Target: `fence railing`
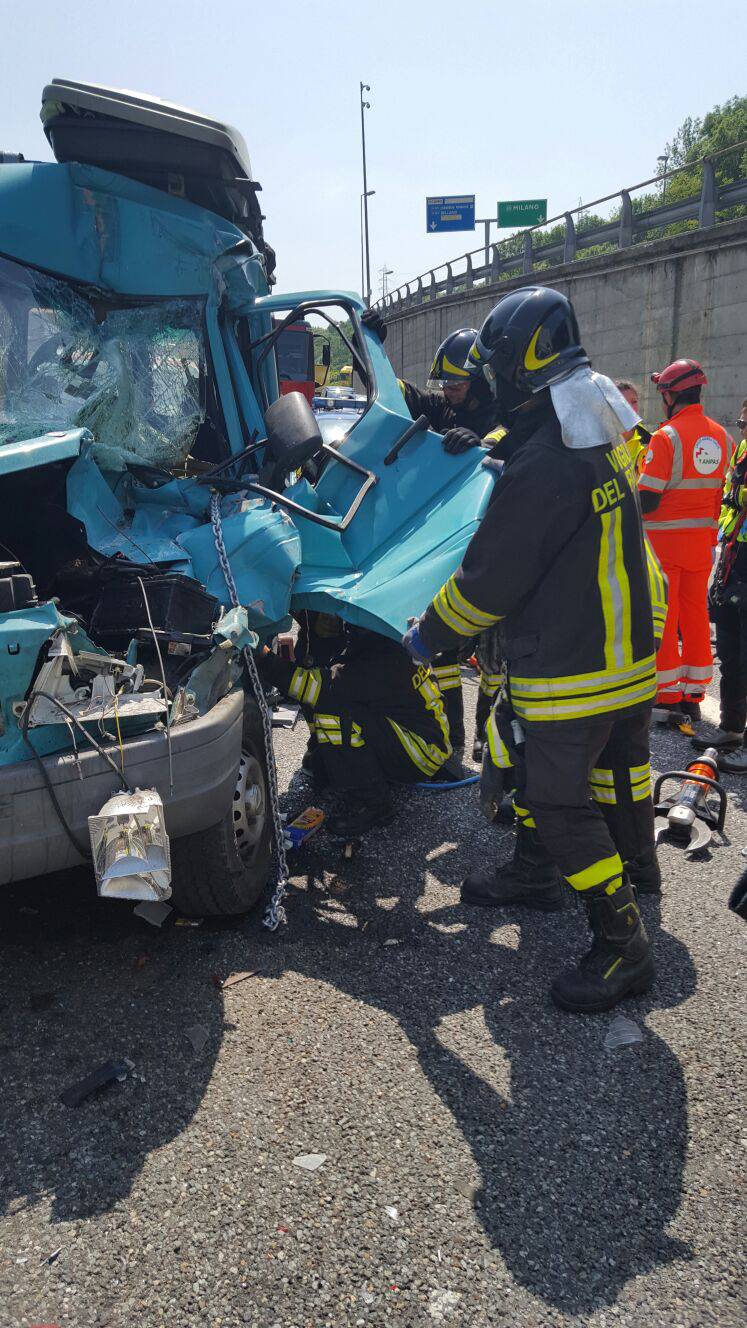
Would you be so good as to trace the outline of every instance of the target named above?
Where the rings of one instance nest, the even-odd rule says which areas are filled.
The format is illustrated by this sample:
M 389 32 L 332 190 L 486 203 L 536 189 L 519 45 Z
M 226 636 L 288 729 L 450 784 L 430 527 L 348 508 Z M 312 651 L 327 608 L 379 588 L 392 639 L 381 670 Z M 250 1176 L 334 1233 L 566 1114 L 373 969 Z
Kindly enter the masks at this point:
M 386 294 L 374 307 L 394 313 L 479 287 L 489 287 L 502 280 L 591 256 L 588 252 L 602 246 L 605 252 L 629 248 L 671 225 L 694 222 L 696 228 L 714 226 L 722 212 L 747 203 L 747 177 L 720 185 L 715 174 L 717 159 L 747 149 L 747 140 L 685 166 L 669 171 L 556 216 L 501 241 L 482 246 L 432 268 Z M 688 197 L 666 200 L 667 182 L 702 167 L 701 191 Z M 662 202 L 654 207 L 636 207 L 632 194 L 653 185 L 663 188 Z M 606 204 L 616 205 L 610 220 L 589 223 L 583 214 Z M 563 238 L 541 243 L 543 230 L 564 222 Z

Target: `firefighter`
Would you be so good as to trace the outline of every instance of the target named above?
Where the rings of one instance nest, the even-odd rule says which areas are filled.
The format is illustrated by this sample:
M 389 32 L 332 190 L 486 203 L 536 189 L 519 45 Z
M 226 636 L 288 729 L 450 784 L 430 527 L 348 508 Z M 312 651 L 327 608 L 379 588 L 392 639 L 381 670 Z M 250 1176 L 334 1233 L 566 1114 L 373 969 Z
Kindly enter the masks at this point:
M 425 415 L 432 430 L 443 435 L 443 447 L 449 454 L 456 455 L 478 446 L 494 447 L 505 434 L 505 429 L 499 425 L 494 401 L 489 386 L 482 377 L 471 373 L 464 365 L 477 334 L 477 328 L 462 328 L 451 333 L 436 350 L 425 391 L 408 381 L 398 380 L 408 409 L 413 418 Z M 459 657 L 472 652 L 466 649 L 445 652 L 431 665 L 443 694 L 454 752 L 461 756 L 465 745 L 464 708 Z M 384 342 L 387 331 L 385 321 L 376 310 L 363 312 L 362 321 Z M 481 747 L 480 736 L 484 716 L 478 715 L 474 751 Z
M 625 433 L 625 440 L 636 471 L 640 471 L 640 467 L 649 444 L 651 435 L 640 420 L 634 429 Z M 615 381 L 615 386 L 637 415 L 639 411 L 639 392 L 635 382 L 625 379 Z
M 346 646 L 333 666 L 305 669 L 266 650 L 257 660 L 262 680 L 304 707 L 316 740 L 315 756 L 318 772 L 336 796 L 336 806 L 327 823 L 331 833 L 348 841 L 390 821 L 395 813 L 388 784 L 430 781 L 451 754 L 448 725 L 440 691 L 428 665 L 414 665 L 401 644 L 371 631 L 346 625 Z
M 481 523 L 459 567 L 402 640 L 415 659 L 424 659 L 501 620 L 507 684 L 487 726 L 490 755 L 495 768 L 513 767 L 519 821 L 514 861 L 491 872 L 472 872 L 461 889 L 464 902 L 488 905 L 521 904 L 548 911 L 562 906 L 560 872 L 585 902 L 593 935 L 591 952 L 553 982 L 552 994 L 558 1005 L 581 1013 L 609 1009 L 626 995 L 646 991 L 653 981 L 653 959 L 625 862 L 647 867 L 650 889 L 658 888 L 649 769 L 649 719 L 655 688 L 655 650 L 649 577 L 654 574 L 660 614 L 664 580 L 651 566 L 643 536 L 634 476 L 622 432 L 633 427 L 636 418 L 609 380 L 591 372 L 572 306 L 564 296 L 548 288 L 526 287 L 505 296 L 488 316 L 471 351 L 469 363 L 490 381 L 508 433 L 501 447 L 507 459 Z
M 398 381 L 413 419 L 425 414 L 431 430 L 444 435 L 443 446 L 448 453 L 457 454 L 481 445 L 493 446 L 506 431 L 498 424 L 496 408 L 488 385 L 465 367 L 465 361 L 477 334 L 477 328 L 463 328 L 450 333 L 436 351 L 431 367 L 426 391 L 405 380 Z M 377 310 L 366 310 L 361 319 L 383 342 L 387 334 L 386 323 Z
M 725 476 L 733 449 L 733 441 L 724 428 L 704 414 L 700 401 L 701 389 L 708 382 L 701 366 L 695 360 L 679 359 L 652 376 L 667 411 L 667 421 L 652 436 L 641 466 L 639 488 L 646 533 L 669 581 L 669 603 L 664 633 L 657 655 L 657 711 L 684 713 L 691 719 L 700 719 L 700 702 L 713 675 L 707 595 Z

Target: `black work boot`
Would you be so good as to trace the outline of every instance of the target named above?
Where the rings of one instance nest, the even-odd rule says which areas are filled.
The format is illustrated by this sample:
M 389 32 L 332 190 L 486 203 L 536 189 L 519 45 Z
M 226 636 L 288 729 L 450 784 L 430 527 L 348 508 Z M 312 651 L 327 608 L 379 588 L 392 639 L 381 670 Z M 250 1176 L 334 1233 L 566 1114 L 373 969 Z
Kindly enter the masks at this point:
M 692 699 L 684 699 L 680 704 L 683 713 L 693 722 L 700 722 L 702 716 L 700 700 Z
M 463 903 L 497 907 L 508 905 L 522 905 L 543 911 L 557 911 L 563 907 L 563 878 L 543 847 L 535 831 L 528 830 L 520 824 L 517 829 L 516 843 L 512 860 L 499 865 L 493 872 L 472 872 L 462 884 L 461 899 Z
M 386 784 L 377 784 L 358 789 L 347 790 L 339 795 L 334 810 L 327 820 L 327 829 L 332 836 L 348 841 L 357 839 L 375 827 L 386 825 L 393 820 L 395 813 L 390 791 Z
M 737 751 L 743 746 L 744 733 L 719 729 L 717 736 L 709 738 L 705 738 L 697 735 L 691 739 L 691 744 L 694 749 L 700 752 L 706 751 L 709 747 L 713 747 L 717 752 L 726 754 Z
M 320 791 L 329 787 L 329 781 L 322 753 L 317 745 L 310 742 L 307 746 L 302 762 L 302 770 L 312 781 L 316 789 Z
M 555 1003 L 564 1009 L 580 1013 L 594 1013 L 609 1010 L 626 996 L 643 994 L 653 983 L 654 967 L 650 944 L 638 908 L 634 890 L 626 879 L 613 895 L 590 891 L 585 899 L 594 938 L 591 950 L 575 968 L 567 970 L 552 983 L 551 993 Z
M 655 848 L 653 845 L 649 850 L 633 858 L 626 860 L 624 865 L 626 874 L 631 884 L 638 894 L 646 894 L 657 895 L 661 894 L 661 873 Z

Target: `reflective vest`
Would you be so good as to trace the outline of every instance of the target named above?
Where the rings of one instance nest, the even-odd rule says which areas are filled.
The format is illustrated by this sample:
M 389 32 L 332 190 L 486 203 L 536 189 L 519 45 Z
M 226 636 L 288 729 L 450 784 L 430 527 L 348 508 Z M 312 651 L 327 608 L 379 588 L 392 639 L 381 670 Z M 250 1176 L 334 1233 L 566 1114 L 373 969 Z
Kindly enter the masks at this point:
M 641 469 L 638 489 L 661 494 L 661 500 L 656 510 L 643 516 L 647 534 L 655 538 L 659 533 L 672 532 L 675 544 L 684 537 L 690 550 L 697 544 L 709 550 L 716 542 L 723 486 L 733 449 L 733 441 L 724 428 L 705 415 L 699 404 L 690 404 L 678 411 L 652 435 Z
M 747 440 L 742 439 L 738 445 L 726 480 L 724 498 L 719 521 L 719 528 L 722 538 L 729 539 L 737 529 L 737 542 L 742 543 L 747 542 L 747 522 L 741 519 L 747 505 Z
M 652 701 L 656 690 L 655 624 L 659 633 L 666 616 L 666 584 L 658 563 L 643 537 L 634 473 L 624 441 L 612 447 L 569 449 L 563 443 L 558 420 L 547 412 L 533 425 L 531 417 L 517 423 L 508 438 L 509 457 L 492 493 L 489 505 L 459 567 L 437 594 L 420 621 L 420 635 L 432 653 L 452 648 L 501 619 L 501 636 L 507 671 L 509 696 L 516 715 L 524 721 L 571 721 L 611 717 Z

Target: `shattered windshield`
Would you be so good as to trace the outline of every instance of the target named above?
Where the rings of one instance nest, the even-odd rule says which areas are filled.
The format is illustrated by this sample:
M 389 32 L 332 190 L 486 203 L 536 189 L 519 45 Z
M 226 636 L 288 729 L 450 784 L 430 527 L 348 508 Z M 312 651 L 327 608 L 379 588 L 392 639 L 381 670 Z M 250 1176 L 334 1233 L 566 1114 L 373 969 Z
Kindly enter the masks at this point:
M 95 435 L 97 460 L 105 468 L 120 470 L 127 461 L 179 470 L 190 451 L 205 415 L 206 371 L 202 304 L 199 300 L 166 299 L 134 307 L 117 308 L 98 297 L 82 293 L 67 283 L 0 257 L 0 445 L 30 438 L 55 430 L 86 427 Z

